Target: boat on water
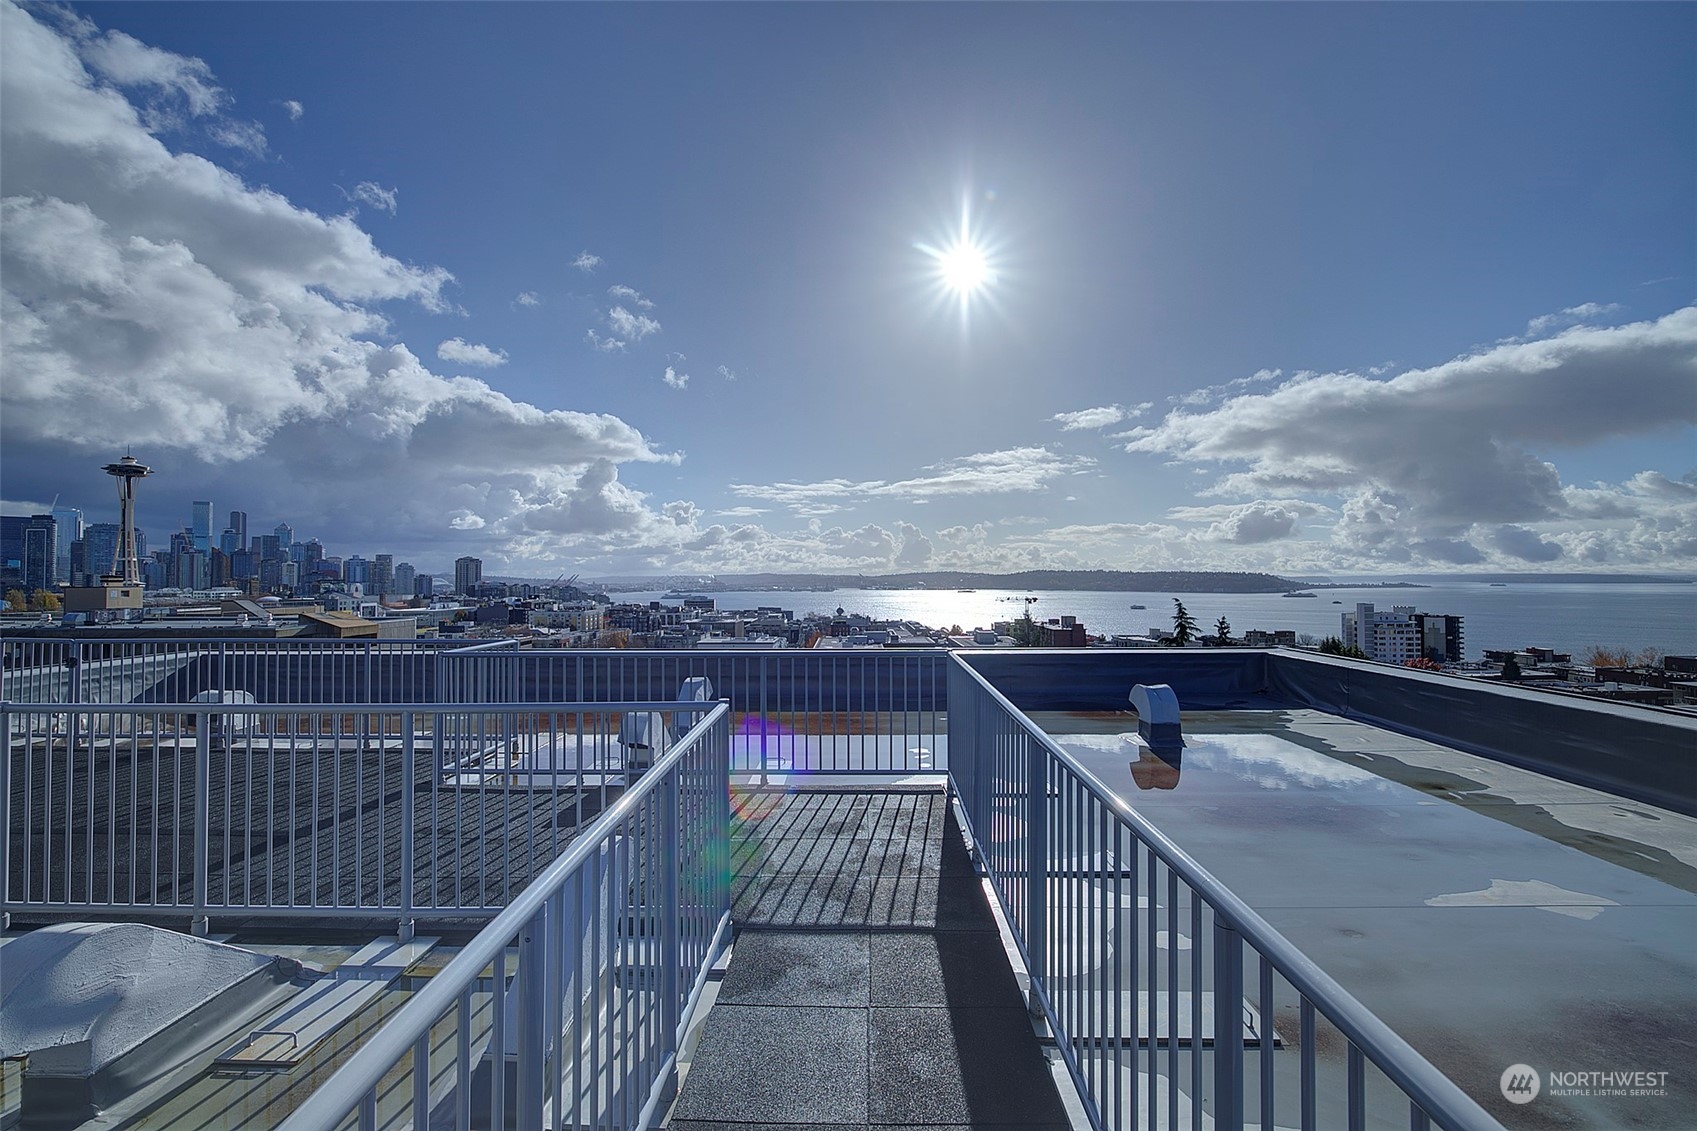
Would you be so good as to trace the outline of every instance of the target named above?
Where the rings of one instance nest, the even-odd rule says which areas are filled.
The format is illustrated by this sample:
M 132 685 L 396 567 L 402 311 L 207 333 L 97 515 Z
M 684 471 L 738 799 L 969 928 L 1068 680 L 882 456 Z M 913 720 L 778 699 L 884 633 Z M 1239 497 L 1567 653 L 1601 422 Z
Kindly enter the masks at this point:
M 1134 610 L 1143 610 L 1148 609 L 1146 605 L 1137 603 L 1129 604 L 1129 609 Z
M 1287 598 L 1316 598 L 1317 594 L 1310 592 L 1286 592 L 1280 595 Z

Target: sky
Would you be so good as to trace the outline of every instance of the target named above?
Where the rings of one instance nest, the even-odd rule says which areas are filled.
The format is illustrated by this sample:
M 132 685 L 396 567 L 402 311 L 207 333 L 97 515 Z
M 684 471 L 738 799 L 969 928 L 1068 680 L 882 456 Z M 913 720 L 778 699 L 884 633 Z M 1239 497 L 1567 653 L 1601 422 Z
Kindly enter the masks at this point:
M 13 515 L 65 504 L 114 522 L 117 492 L 98 467 L 129 450 L 155 471 L 138 489 L 138 521 L 158 547 L 200 499 L 248 512 L 250 533 L 285 522 L 335 555 L 391 553 L 427 572 L 477 554 L 487 574 L 528 576 L 1063 568 L 1260 570 L 1296 575 L 1475 570 L 1693 571 L 1697 560 L 1697 6 L 1686 4 L 225 4 L 2 5 L 0 43 L 0 509 Z M 961 250 L 982 269 L 970 292 L 949 287 L 942 265 Z

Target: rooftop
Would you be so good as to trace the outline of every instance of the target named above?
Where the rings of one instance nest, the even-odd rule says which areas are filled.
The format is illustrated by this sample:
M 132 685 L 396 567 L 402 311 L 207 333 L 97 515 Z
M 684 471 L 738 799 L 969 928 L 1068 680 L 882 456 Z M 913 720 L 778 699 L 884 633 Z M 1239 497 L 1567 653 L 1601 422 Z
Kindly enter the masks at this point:
M 1293 654 L 1066 652 L 580 653 L 332 642 L 91 646 L 7 643 L 5 904 L 12 932 L 67 918 L 157 922 L 302 964 L 297 992 L 346 1003 L 290 1063 L 234 1073 L 213 1063 L 240 1034 L 218 1034 L 152 1084 L 111 1100 L 104 1125 L 271 1128 L 309 1097 L 289 1128 L 333 1125 L 370 1060 L 378 1125 L 402 1126 L 419 1104 L 484 1126 L 488 1111 L 610 1113 L 696 1130 L 725 1124 L 1189 1126 L 1193 1106 L 1218 1124 L 1406 1124 L 1424 1110 L 1438 1126 L 1678 1126 L 1697 1098 L 1669 1051 L 1697 1044 L 1697 967 L 1687 941 L 1697 934 L 1697 723 L 1663 711 L 1559 699 Z M 1669 1074 L 1652 1095 L 1558 1095 L 1512 1104 L 1498 1084 L 1509 1064 L 1583 1071 L 1593 1063 Z M 1141 745 L 1126 691 L 1170 682 L 1184 707 L 1182 755 Z M 397 930 L 419 946 L 368 976 L 370 947 Z M 0 1098 L 7 1118 L 31 1087 L 18 1060 L 6 1060 Z M 1242 1002 L 1243 1040 L 1217 1040 L 1220 995 Z M 408 1061 L 409 1033 L 433 1035 L 429 1057 Z

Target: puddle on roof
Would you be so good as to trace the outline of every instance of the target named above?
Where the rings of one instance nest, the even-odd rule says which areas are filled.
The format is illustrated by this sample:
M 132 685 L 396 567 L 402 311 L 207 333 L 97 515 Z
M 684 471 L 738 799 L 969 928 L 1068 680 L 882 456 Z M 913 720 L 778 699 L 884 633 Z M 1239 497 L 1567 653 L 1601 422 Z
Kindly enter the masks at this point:
M 1409 806 L 1428 808 L 1419 825 L 1437 830 L 1455 827 L 1471 836 L 1489 839 L 1479 819 L 1511 827 L 1691 893 L 1697 893 L 1697 820 L 1363 724 L 1309 712 L 1186 712 L 1183 717 L 1186 745 L 1180 753 L 1162 758 L 1127 741 L 1137 725 L 1131 712 L 1051 713 L 1037 720 L 1092 773 L 1158 823 L 1213 820 L 1240 823 L 1246 835 L 1283 828 L 1372 836 L 1389 820 L 1415 817 Z

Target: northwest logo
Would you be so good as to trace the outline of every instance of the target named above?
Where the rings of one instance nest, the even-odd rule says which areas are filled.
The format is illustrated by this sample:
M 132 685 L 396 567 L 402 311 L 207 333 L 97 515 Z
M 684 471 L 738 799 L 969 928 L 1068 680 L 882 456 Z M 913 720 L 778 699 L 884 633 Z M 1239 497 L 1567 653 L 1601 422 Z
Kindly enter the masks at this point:
M 1514 1104 L 1525 1104 L 1536 1098 L 1541 1089 L 1541 1080 L 1536 1070 L 1526 1064 L 1514 1064 L 1505 1070 L 1500 1079 L 1500 1089 L 1505 1099 Z

